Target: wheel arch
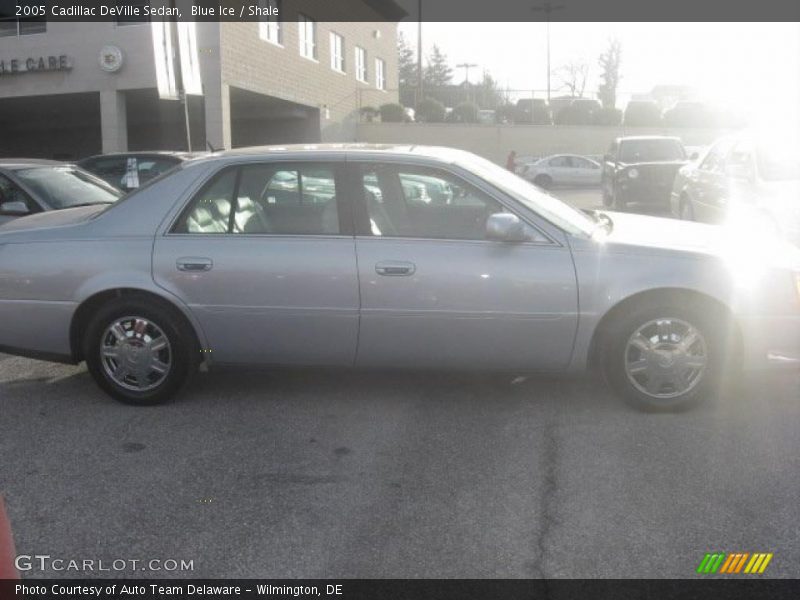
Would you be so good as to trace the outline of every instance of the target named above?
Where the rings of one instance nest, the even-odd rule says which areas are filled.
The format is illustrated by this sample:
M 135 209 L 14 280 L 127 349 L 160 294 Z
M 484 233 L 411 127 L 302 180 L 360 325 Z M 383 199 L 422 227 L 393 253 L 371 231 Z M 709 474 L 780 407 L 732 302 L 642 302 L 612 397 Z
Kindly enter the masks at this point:
M 672 303 L 689 306 L 711 314 L 721 315 L 728 328 L 729 333 L 728 340 L 732 360 L 736 361 L 740 360 L 742 339 L 741 330 L 731 307 L 721 300 L 703 292 L 687 288 L 665 287 L 638 292 L 622 299 L 605 312 L 594 329 L 589 347 L 588 358 L 588 367 L 595 368 L 601 364 L 602 352 L 615 323 L 625 314 L 640 307 L 647 306 L 668 305 Z
M 78 306 L 73 315 L 69 328 L 70 348 L 73 359 L 78 362 L 84 359 L 82 342 L 84 334 L 92 316 L 99 308 L 116 299 L 126 297 L 137 297 L 145 299 L 161 306 L 175 313 L 176 317 L 180 318 L 192 333 L 194 342 L 199 350 L 206 347 L 204 336 L 199 324 L 194 320 L 188 310 L 173 299 L 146 289 L 125 287 L 117 287 L 96 292 L 84 299 Z

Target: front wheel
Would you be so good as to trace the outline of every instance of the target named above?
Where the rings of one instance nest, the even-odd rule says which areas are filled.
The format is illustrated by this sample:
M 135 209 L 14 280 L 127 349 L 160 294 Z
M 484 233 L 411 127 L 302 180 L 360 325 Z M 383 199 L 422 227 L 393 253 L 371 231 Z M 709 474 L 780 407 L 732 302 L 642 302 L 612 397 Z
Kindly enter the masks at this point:
M 696 404 L 712 393 L 718 384 L 724 345 L 723 329 L 716 317 L 699 313 L 677 306 L 665 306 L 635 310 L 623 317 L 611 330 L 606 347 L 605 364 L 605 376 L 613 389 L 640 409 L 652 411 L 665 411 L 682 409 Z
M 192 333 L 176 311 L 144 299 L 122 297 L 101 308 L 89 324 L 84 341 L 84 354 L 88 369 L 97 384 L 108 394 L 123 403 L 135 405 L 154 405 L 169 401 L 185 384 L 197 363 L 199 351 L 195 349 Z

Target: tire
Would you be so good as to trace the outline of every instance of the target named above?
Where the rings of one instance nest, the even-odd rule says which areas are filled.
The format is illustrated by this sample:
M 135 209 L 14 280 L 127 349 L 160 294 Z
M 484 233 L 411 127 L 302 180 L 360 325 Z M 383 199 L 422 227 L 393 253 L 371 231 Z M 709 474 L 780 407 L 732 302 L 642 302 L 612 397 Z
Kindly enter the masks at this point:
M 129 296 L 116 299 L 99 309 L 87 327 L 84 339 L 84 355 L 89 372 L 99 387 L 112 397 L 125 404 L 144 406 L 166 403 L 175 397 L 196 370 L 199 360 L 199 350 L 193 333 L 181 314 L 169 305 L 139 296 Z
M 694 221 L 695 219 L 693 207 L 690 201 L 684 198 L 681 201 L 679 209 L 679 219 L 686 221 Z
M 604 184 L 602 192 L 602 202 L 604 207 L 609 208 L 613 207 L 614 201 L 613 194 L 608 191 Z
M 626 312 L 608 329 L 603 346 L 605 377 L 612 389 L 629 403 L 641 410 L 652 412 L 663 412 L 683 410 L 694 406 L 715 392 L 719 385 L 727 344 L 725 321 L 712 310 L 699 311 L 687 308 L 679 299 L 673 298 L 668 304 L 643 306 Z
M 612 197 L 612 205 L 615 211 L 624 212 L 627 210 L 627 202 L 615 191 Z
M 538 175 L 534 178 L 533 183 L 539 187 L 546 190 L 551 188 L 553 184 L 552 178 L 548 175 Z

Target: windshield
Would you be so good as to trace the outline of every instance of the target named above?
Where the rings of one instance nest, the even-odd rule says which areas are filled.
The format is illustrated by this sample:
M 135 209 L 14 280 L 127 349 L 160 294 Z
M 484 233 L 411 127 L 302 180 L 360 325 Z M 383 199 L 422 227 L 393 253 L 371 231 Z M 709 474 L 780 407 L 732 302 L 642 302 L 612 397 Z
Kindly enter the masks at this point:
M 758 170 L 764 180 L 771 181 L 781 181 L 800 180 L 800 145 L 792 147 L 773 145 L 766 146 L 762 145 L 757 148 L 756 153 L 758 165 Z
M 100 179 L 73 166 L 52 166 L 23 169 L 16 171 L 15 176 L 49 206 L 54 209 L 60 209 L 91 204 L 108 204 L 116 201 L 123 194 Z
M 636 139 L 634 140 L 624 140 L 621 142 L 620 157 L 620 161 L 624 163 L 631 163 L 685 160 L 685 153 L 681 144 L 678 140 L 670 139 Z
M 475 156 L 456 160 L 457 164 L 493 184 L 512 196 L 528 208 L 567 232 L 576 235 L 590 236 L 596 226 L 596 222 L 584 213 L 547 194 L 533 184 L 503 168 L 485 159 Z

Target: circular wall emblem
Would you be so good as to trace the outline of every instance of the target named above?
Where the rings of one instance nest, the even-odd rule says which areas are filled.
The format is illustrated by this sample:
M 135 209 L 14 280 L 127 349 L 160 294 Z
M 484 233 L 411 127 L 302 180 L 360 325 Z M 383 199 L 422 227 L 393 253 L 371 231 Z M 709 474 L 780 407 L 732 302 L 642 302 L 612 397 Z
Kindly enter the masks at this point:
M 123 55 L 122 51 L 119 47 L 112 45 L 107 45 L 102 48 L 100 52 L 99 61 L 100 67 L 105 71 L 111 73 L 119 71 L 123 63 Z

